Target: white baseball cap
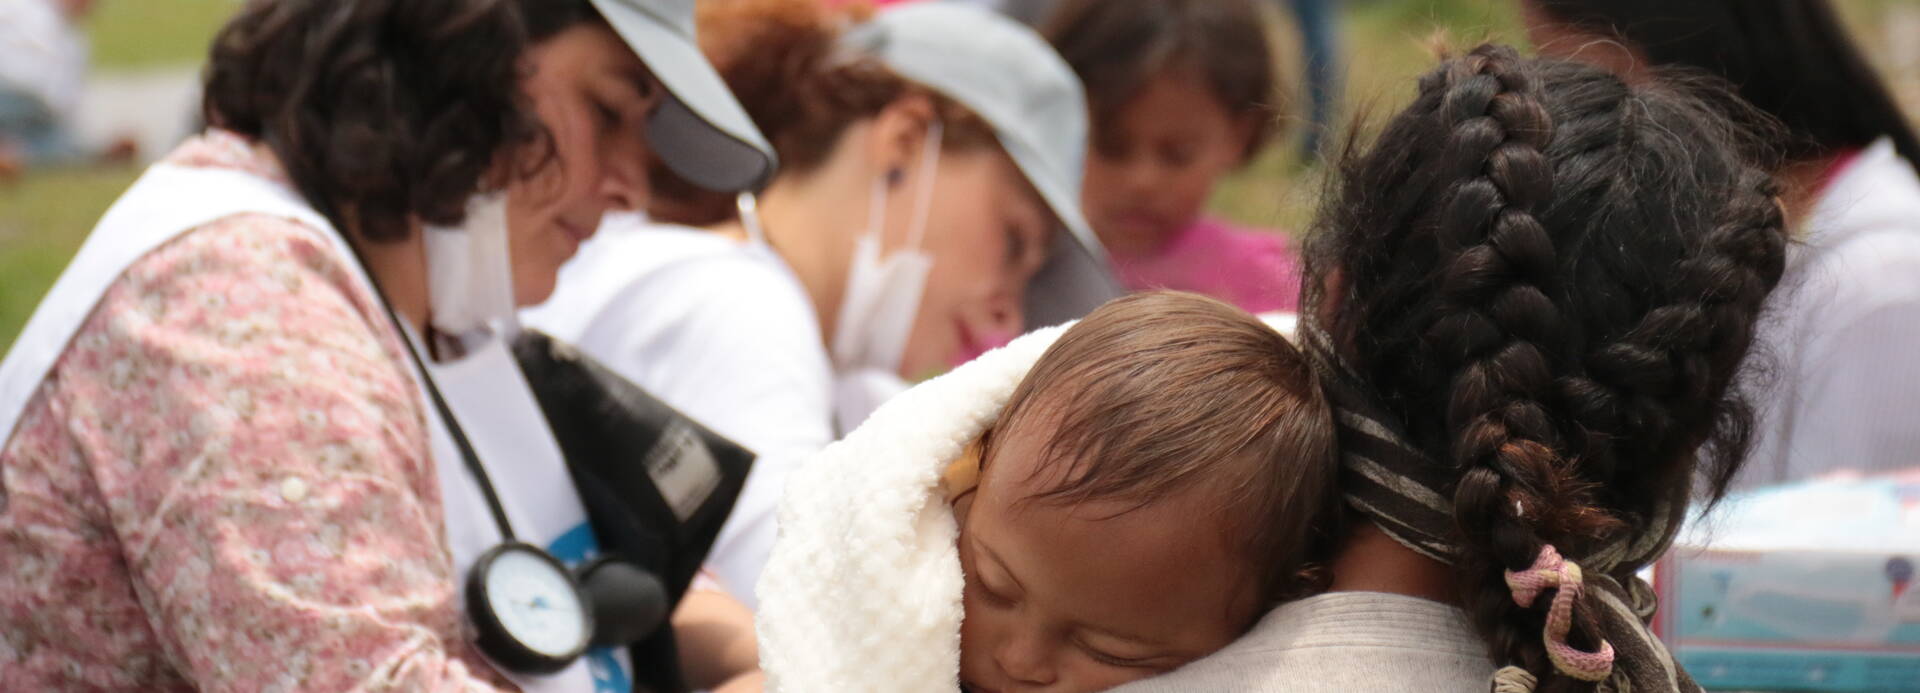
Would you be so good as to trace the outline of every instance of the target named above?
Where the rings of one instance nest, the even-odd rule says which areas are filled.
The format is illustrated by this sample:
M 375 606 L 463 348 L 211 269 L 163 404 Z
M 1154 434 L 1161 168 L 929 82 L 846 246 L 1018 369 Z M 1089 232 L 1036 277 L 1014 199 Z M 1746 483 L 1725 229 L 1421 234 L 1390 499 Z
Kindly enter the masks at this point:
M 665 99 L 648 122 L 649 146 L 673 171 L 695 185 L 722 192 L 760 189 L 778 167 L 775 153 L 697 45 L 693 0 L 590 0 L 594 6 L 662 83 L 671 98 Z
M 1089 118 L 1083 86 L 1071 68 L 1041 36 L 1014 20 L 974 5 L 946 2 L 920 2 L 892 7 L 843 35 L 841 49 L 874 58 L 900 76 L 939 93 L 968 108 L 994 128 L 999 143 L 1064 226 L 1054 241 L 1049 261 L 1029 286 L 1025 308 L 1029 328 L 1076 319 L 1123 292 L 1112 273 L 1106 252 L 1086 221 L 1080 207 Z

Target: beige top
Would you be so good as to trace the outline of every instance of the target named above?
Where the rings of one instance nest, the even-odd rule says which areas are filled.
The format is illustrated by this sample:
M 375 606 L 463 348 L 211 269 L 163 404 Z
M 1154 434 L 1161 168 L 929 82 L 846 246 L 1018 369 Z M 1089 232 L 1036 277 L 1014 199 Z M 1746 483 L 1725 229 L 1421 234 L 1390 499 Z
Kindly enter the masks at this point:
M 1250 633 L 1224 649 L 1172 673 L 1114 689 L 1115 693 L 1276 692 L 1299 693 L 1350 693 L 1418 691 L 1422 693 L 1484 692 L 1495 669 L 1465 612 L 1453 606 L 1409 596 L 1369 592 L 1333 592 L 1285 604 L 1271 611 Z

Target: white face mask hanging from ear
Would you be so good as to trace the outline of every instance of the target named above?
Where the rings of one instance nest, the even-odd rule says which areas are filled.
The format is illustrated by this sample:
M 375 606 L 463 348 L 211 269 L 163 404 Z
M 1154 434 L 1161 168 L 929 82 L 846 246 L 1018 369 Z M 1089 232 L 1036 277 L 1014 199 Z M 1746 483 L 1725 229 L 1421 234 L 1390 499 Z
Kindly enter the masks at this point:
M 922 249 L 941 151 L 942 124 L 935 122 L 930 125 L 921 160 L 916 199 L 906 245 L 883 258 L 882 251 L 889 178 L 876 179 L 866 231 L 857 239 L 830 348 L 836 371 L 836 416 L 843 431 L 852 429 L 883 402 L 910 386 L 898 373 L 934 259 Z
M 492 327 L 501 326 L 509 330 L 515 329 L 515 302 L 507 220 L 507 193 L 497 192 L 477 195 L 469 200 L 464 221 L 453 227 L 427 226 L 423 231 L 429 284 L 430 324 L 439 336 L 452 340 L 463 351 L 477 340 L 490 337 Z

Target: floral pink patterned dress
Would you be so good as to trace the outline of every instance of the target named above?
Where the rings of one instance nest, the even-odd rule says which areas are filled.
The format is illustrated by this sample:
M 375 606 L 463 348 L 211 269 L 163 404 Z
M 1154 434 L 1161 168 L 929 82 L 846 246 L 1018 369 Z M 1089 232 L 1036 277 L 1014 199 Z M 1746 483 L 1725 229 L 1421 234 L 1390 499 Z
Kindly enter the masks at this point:
M 0 691 L 457 691 L 509 689 L 470 644 L 446 539 L 423 407 L 397 332 L 320 230 L 280 218 L 240 214 L 189 231 L 141 259 L 114 283 L 46 378 L 0 453 Z M 183 145 L 167 159 L 171 164 L 228 168 L 285 181 L 274 157 L 235 135 L 214 132 Z

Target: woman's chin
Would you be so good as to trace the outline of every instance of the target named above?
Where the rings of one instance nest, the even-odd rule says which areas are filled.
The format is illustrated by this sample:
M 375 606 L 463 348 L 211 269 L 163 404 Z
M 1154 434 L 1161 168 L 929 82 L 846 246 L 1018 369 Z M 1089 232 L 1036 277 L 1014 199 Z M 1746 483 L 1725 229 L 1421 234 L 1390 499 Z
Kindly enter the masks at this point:
M 518 308 L 529 308 L 546 302 L 555 291 L 557 282 L 557 273 L 557 269 L 540 272 L 539 276 L 530 278 L 517 278 L 515 284 L 515 303 Z

